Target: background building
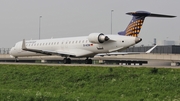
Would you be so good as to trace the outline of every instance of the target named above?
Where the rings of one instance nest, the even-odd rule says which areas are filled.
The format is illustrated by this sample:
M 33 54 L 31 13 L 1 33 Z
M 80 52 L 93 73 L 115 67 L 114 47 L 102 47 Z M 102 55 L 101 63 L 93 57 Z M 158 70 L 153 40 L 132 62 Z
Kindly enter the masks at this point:
M 156 47 L 151 53 L 167 54 L 180 54 L 180 45 L 162 45 L 164 46 L 160 45 Z M 154 46 L 140 46 L 138 47 L 131 47 L 123 51 L 126 52 L 145 52 L 152 47 Z

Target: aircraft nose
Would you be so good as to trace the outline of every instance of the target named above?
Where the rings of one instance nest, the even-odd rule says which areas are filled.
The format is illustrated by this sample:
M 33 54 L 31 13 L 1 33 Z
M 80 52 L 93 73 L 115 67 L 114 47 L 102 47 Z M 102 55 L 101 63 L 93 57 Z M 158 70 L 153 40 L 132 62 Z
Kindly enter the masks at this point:
M 136 36 L 135 41 L 136 44 L 142 41 L 142 38 L 137 37 Z

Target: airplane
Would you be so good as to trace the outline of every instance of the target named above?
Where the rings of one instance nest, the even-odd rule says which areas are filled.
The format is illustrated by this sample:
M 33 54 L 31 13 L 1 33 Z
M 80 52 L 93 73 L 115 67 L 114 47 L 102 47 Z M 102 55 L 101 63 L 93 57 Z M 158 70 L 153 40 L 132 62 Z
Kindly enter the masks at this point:
M 72 37 L 62 38 L 45 39 L 35 40 L 27 40 L 23 39 L 23 41 L 20 41 L 15 44 L 15 46 L 10 49 L 10 55 L 15 58 L 16 61 L 18 61 L 18 57 L 31 56 L 55 55 L 56 55 L 64 57 L 63 61 L 65 65 L 66 64 L 70 64 L 71 63 L 71 59 L 69 58 L 80 58 L 85 57 L 85 63 L 88 64 L 92 64 L 92 59 L 88 59 L 97 55 L 101 56 L 108 55 L 131 54 L 132 53 L 121 53 L 121 51 L 130 47 L 142 41 L 142 38 L 138 37 L 144 21 L 146 17 L 157 17 L 172 18 L 177 16 L 160 14 L 156 14 L 145 11 L 137 11 L 135 12 L 129 12 L 125 14 L 129 15 L 133 15 L 132 19 L 129 24 L 125 30 L 120 32 L 119 31 L 117 35 L 106 35 L 102 33 L 92 33 L 87 36 Z M 149 50 L 151 50 L 155 48 L 154 46 L 153 48 Z M 149 53 L 149 52 L 150 51 L 146 52 Z

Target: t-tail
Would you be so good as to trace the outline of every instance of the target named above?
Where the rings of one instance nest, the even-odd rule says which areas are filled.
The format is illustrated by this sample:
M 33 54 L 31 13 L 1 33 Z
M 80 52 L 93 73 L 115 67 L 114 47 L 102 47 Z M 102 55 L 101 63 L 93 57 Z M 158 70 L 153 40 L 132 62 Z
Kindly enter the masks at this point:
M 138 11 L 134 12 L 129 12 L 125 14 L 132 15 L 133 17 L 129 24 L 125 30 L 126 31 L 118 32 L 119 35 L 131 36 L 138 37 L 138 33 L 139 34 L 142 27 L 143 23 L 145 19 L 145 17 L 157 17 L 172 18 L 177 16 L 168 15 L 160 14 L 156 14 L 144 11 Z

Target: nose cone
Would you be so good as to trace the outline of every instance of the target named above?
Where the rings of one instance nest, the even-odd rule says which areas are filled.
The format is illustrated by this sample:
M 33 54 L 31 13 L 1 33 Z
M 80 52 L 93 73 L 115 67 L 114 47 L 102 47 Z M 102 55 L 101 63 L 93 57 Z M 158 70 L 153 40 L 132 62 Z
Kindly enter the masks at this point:
M 142 41 L 142 38 L 137 37 L 136 36 L 135 41 L 136 44 Z

